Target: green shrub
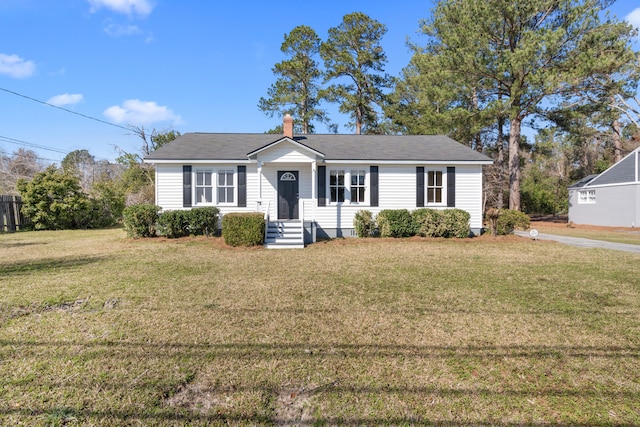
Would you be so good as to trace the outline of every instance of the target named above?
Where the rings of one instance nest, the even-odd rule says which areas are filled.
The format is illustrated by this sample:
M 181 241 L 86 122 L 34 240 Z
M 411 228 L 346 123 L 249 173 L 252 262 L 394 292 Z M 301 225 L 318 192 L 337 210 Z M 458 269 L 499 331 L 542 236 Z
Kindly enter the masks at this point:
M 52 165 L 45 170 L 34 175 L 31 180 L 21 179 L 17 181 L 16 186 L 22 197 L 23 204 L 22 213 L 31 219 L 35 229 L 48 229 L 52 230 L 67 229 L 77 229 L 94 228 L 93 222 L 94 218 L 92 203 L 86 194 L 82 191 L 78 177 L 70 173 L 66 173 Z
M 470 227 L 470 215 L 467 211 L 460 209 L 446 209 L 441 212 L 446 233 L 444 237 L 466 238 L 470 236 L 471 232 Z
M 505 235 L 513 233 L 514 229 L 521 229 L 525 230 L 529 228 L 530 224 L 530 221 L 528 217 L 525 213 L 518 211 L 506 209 L 500 209 L 493 214 L 498 218 L 495 220 L 490 222 L 490 227 L 491 225 L 493 235 Z M 495 231 L 493 228 L 495 222 Z
M 421 208 L 412 212 L 412 216 L 414 223 L 416 234 L 425 237 L 444 237 L 446 234 L 446 229 L 443 216 L 442 211 L 428 208 Z
M 409 211 L 405 209 L 400 209 L 396 210 L 384 210 L 380 211 L 376 218 L 376 219 L 381 237 L 408 237 L 415 234 L 415 229 L 411 215 Z
M 194 235 L 205 235 L 208 237 L 216 234 L 218 229 L 219 209 L 215 207 L 202 207 L 200 208 L 192 208 L 188 213 L 189 231 Z
M 178 210 L 169 210 L 171 211 L 166 211 L 160 214 L 157 221 L 157 229 L 159 234 L 168 238 L 177 238 L 187 236 L 189 235 L 189 218 L 188 211 Z
M 262 213 L 230 213 L 222 216 L 222 234 L 227 245 L 234 246 L 255 246 L 264 244 L 265 230 L 265 221 Z
M 356 233 L 358 237 L 369 237 L 373 236 L 375 229 L 375 223 L 372 212 L 367 210 L 360 210 L 356 212 L 354 219 L 354 225 Z
M 131 205 L 123 210 L 123 223 L 127 236 L 134 238 L 149 237 L 154 237 L 156 234 L 156 224 L 159 216 L 158 213 L 161 207 L 149 204 Z

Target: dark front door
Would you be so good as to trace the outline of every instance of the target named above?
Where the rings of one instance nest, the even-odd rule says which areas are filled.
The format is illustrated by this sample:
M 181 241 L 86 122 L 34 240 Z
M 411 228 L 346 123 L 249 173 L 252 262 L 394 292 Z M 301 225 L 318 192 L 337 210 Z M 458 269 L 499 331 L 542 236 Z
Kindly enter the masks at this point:
M 298 219 L 298 197 L 299 193 L 298 176 L 298 171 L 278 171 L 278 219 Z

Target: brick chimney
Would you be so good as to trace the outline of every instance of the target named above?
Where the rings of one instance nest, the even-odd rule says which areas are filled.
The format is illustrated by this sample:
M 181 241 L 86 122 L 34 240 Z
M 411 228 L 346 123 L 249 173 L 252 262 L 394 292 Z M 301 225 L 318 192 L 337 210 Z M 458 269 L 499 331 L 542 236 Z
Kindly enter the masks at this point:
M 293 119 L 290 114 L 287 113 L 284 117 L 283 122 L 283 133 L 285 137 L 292 138 L 293 140 L 293 129 L 294 125 L 293 123 Z

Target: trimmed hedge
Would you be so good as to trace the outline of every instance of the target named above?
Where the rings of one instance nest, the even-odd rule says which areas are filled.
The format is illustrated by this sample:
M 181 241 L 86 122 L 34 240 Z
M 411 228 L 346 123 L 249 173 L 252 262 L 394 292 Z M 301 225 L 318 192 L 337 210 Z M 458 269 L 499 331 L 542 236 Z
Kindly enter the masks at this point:
M 169 238 L 177 238 L 187 236 L 189 235 L 189 211 L 179 210 L 172 210 L 170 211 L 166 211 L 160 214 L 158 218 L 157 225 L 158 233 L 163 236 Z
M 374 235 L 375 229 L 375 223 L 373 215 L 371 211 L 367 210 L 360 210 L 355 213 L 354 219 L 354 225 L 357 237 L 370 237 Z
M 203 235 L 208 236 L 217 234 L 218 229 L 219 209 L 215 207 L 201 207 L 191 209 L 188 216 L 189 222 L 189 230 L 194 236 Z
M 405 237 L 409 237 L 415 235 L 415 227 L 410 212 L 406 209 L 399 209 L 397 210 L 383 210 L 378 213 L 376 219 L 381 237 L 394 237 L 398 238 Z
M 128 237 L 136 238 L 149 237 L 154 237 L 156 234 L 156 224 L 158 220 L 160 207 L 155 205 L 147 204 L 140 204 L 130 206 L 124 209 L 123 214 L 123 224 Z
M 453 208 L 455 209 L 446 209 L 441 212 L 446 233 L 444 237 L 451 238 L 451 237 L 460 238 L 466 238 L 471 235 L 470 222 L 470 215 L 468 212 L 461 209 Z
M 527 230 L 530 226 L 530 221 L 528 216 L 524 213 L 519 211 L 506 209 L 500 209 L 496 224 L 496 229 L 494 234 L 503 235 L 512 234 L 515 229 Z
M 266 224 L 262 213 L 230 213 L 222 216 L 222 234 L 227 245 L 234 246 L 254 246 L 263 245 L 264 241 Z
M 445 237 L 447 233 L 443 215 L 440 210 L 425 208 L 421 208 L 412 212 L 412 216 L 414 223 L 416 234 L 422 237 Z
M 469 237 L 471 233 L 470 226 L 470 214 L 464 210 L 458 209 L 451 209 L 439 210 L 427 208 L 420 208 L 411 213 L 414 223 L 416 234 L 423 237 L 442 237 L 449 238 L 453 237 L 460 238 L 464 238 Z

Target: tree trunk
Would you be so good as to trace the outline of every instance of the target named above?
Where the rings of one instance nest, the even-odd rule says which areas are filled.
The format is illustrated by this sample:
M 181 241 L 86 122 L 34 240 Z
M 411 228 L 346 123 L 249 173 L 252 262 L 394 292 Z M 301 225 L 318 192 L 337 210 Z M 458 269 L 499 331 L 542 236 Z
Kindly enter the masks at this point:
M 613 132 L 613 142 L 614 160 L 614 164 L 622 160 L 622 134 L 621 125 L 618 119 L 615 119 L 611 125 Z
M 496 208 L 502 209 L 504 206 L 504 196 L 503 198 L 504 190 L 504 123 L 505 119 L 501 114 L 498 119 L 498 130 L 497 151 L 498 185 L 497 204 Z
M 509 149 L 509 161 L 508 165 L 509 169 L 509 209 L 520 211 L 520 160 L 519 149 L 520 143 L 522 118 L 516 116 L 510 120 Z

